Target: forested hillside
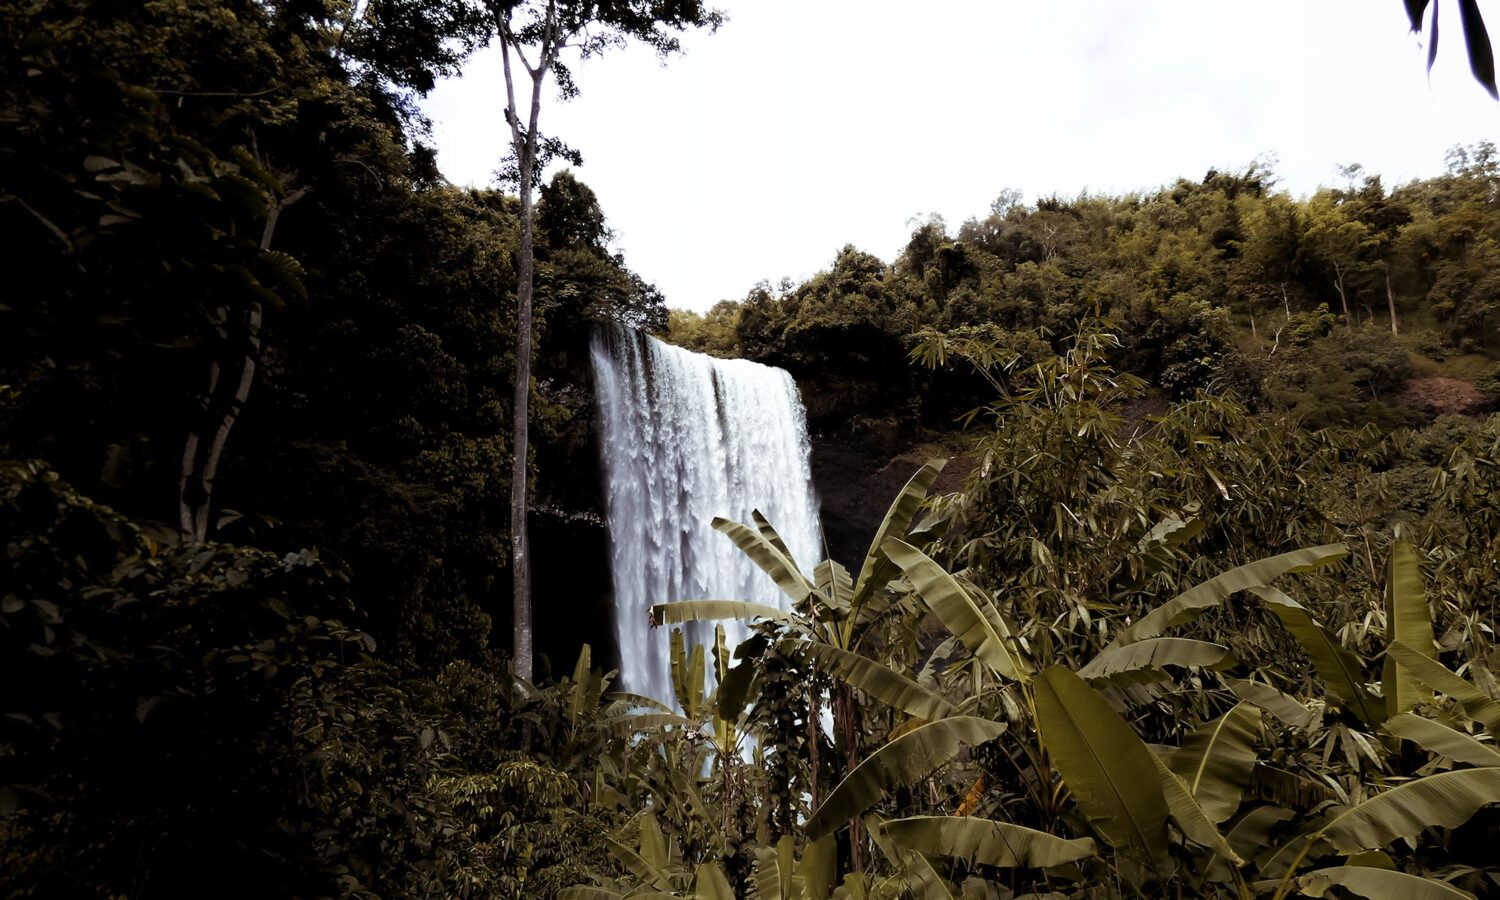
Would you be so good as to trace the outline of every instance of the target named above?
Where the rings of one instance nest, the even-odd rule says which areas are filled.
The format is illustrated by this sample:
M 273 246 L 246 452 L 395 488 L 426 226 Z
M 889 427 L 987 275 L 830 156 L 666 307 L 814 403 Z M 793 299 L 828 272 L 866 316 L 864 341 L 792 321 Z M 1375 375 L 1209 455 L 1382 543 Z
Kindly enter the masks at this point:
M 937 218 L 918 226 L 903 252 L 889 265 L 851 246 L 840 250 L 831 267 L 801 284 L 762 285 L 741 301 L 720 303 L 705 315 L 674 311 L 670 334 L 681 344 L 719 355 L 740 355 L 789 367 L 802 378 L 835 388 L 847 412 L 903 415 L 941 428 L 956 413 L 951 390 L 927 392 L 905 361 L 943 362 L 945 350 L 977 340 L 996 342 L 1030 364 L 1067 341 L 1085 319 L 1103 316 L 1122 341 L 1111 362 L 1148 380 L 1155 397 L 1186 399 L 1203 389 L 1232 393 L 1254 410 L 1291 412 L 1309 427 L 1374 423 L 1384 428 L 1418 424 L 1441 412 L 1471 413 L 1488 409 L 1500 392 L 1495 360 L 1500 357 L 1500 158 L 1491 144 L 1454 148 L 1443 175 L 1389 189 L 1378 176 L 1348 165 L 1342 184 L 1299 199 L 1277 190 L 1274 174 L 1266 163 L 1126 196 L 1046 197 L 1029 206 L 1013 193 L 995 199 L 989 215 L 952 228 Z
M 0 6 L 0 221 L 13 279 L 0 307 L 0 895 L 21 897 L 781 898 L 1480 897 L 1500 892 L 1500 698 L 1493 618 L 1500 585 L 1500 248 L 1500 158 L 1489 143 L 1454 150 L 1444 175 L 1393 187 L 1359 170 L 1305 200 L 1282 193 L 1264 164 L 1127 197 L 999 198 L 985 220 L 923 223 L 891 264 L 851 247 L 804 284 L 765 285 L 702 316 L 673 311 L 615 248 L 597 196 L 569 170 L 537 186 L 533 380 L 516 377 L 524 189 L 458 190 L 439 173 L 419 98 L 520 17 L 550 40 L 559 12 L 717 26 L 720 14 L 687 0 L 564 3 L 53 0 Z M 735 597 L 670 596 L 641 611 L 670 659 L 670 698 L 619 691 L 608 576 L 588 335 L 603 323 L 641 329 L 710 353 L 784 365 L 802 385 L 829 560 L 798 559 L 764 515 L 712 524 L 786 597 L 775 606 Z M 536 678 L 521 677 L 510 634 L 512 415 L 521 417 L 535 571 Z M 1457 19 L 1472 55 L 1490 47 L 1474 2 Z M 721 623 L 745 620 L 750 638 L 731 647 Z

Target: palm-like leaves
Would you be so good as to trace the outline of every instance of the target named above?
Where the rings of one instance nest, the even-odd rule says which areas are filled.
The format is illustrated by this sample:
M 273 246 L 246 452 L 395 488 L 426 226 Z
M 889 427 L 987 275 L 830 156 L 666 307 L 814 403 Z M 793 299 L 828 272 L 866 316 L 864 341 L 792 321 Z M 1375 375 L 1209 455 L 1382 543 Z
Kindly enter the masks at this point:
M 1107 842 L 1116 848 L 1133 850 L 1162 868 L 1167 854 L 1166 820 L 1169 812 L 1152 755 L 1130 727 L 1079 676 L 1058 666 L 1041 672 L 1034 681 L 1037 724 L 1046 750 L 1081 810 Z
M 1344 647 L 1334 635 L 1315 621 L 1307 609 L 1278 589 L 1264 586 L 1255 586 L 1247 589 L 1261 600 L 1303 647 L 1323 683 L 1344 705 L 1369 725 L 1378 725 L 1386 716 L 1382 703 L 1366 689 L 1363 679 L 1363 664 L 1359 657 Z
M 1409 647 L 1424 649 L 1434 645 L 1431 618 L 1423 585 L 1418 556 L 1410 544 L 1404 541 L 1396 541 L 1391 548 L 1385 599 L 1387 626 L 1387 643 L 1399 641 Z M 1400 669 L 1394 659 L 1388 656 L 1384 662 L 1382 680 L 1388 716 L 1395 716 L 1412 710 L 1422 699 L 1420 679 Z
M 900 567 L 926 604 L 946 627 L 978 658 L 995 671 L 1013 680 L 1024 680 L 1027 676 L 1024 664 L 1010 652 L 1004 637 L 952 575 L 921 551 L 894 537 L 883 544 L 886 555 Z
M 1249 783 L 1256 759 L 1253 747 L 1260 724 L 1260 710 L 1248 703 L 1242 701 L 1222 716 L 1196 728 L 1185 737 L 1182 746 L 1172 754 L 1170 768 L 1185 780 L 1188 790 L 1214 824 L 1225 822 L 1238 810 L 1246 787 Z
M 1397 737 L 1414 742 L 1426 750 L 1454 761 L 1480 767 L 1500 767 L 1500 753 L 1491 746 L 1480 742 L 1469 735 L 1431 720 L 1419 717 L 1410 712 L 1393 717 L 1384 723 L 1385 730 Z
M 1236 567 L 1187 590 L 1153 610 L 1133 625 L 1120 632 L 1111 643 L 1111 647 L 1124 645 L 1159 635 L 1166 629 L 1195 619 L 1208 609 L 1219 605 L 1230 595 L 1253 586 L 1262 586 L 1284 574 L 1310 571 L 1344 558 L 1348 551 L 1343 543 L 1301 549 Z
M 808 641 L 784 641 L 778 647 L 785 654 L 805 657 L 818 669 L 836 677 L 847 684 L 884 703 L 920 719 L 935 720 L 951 715 L 953 706 L 944 698 L 907 677 L 867 657 L 835 646 Z
M 998 867 L 1051 867 L 1077 861 L 1093 855 L 1096 846 L 1091 839 L 1066 839 L 1015 824 L 973 817 L 935 816 L 918 816 L 888 821 L 878 826 L 883 836 L 897 847 L 925 854 L 956 857 L 976 863 Z
M 1078 671 L 1079 675 L 1091 681 L 1129 681 L 1142 679 L 1155 680 L 1160 677 L 1161 669 L 1168 665 L 1183 667 L 1209 667 L 1221 664 L 1229 657 L 1228 649 L 1218 644 L 1183 638 L 1153 638 L 1130 644 L 1105 649 Z
M 1397 640 L 1387 647 L 1387 658 L 1394 659 L 1399 667 L 1427 686 L 1458 701 L 1468 716 L 1482 724 L 1493 735 L 1500 729 L 1500 704 L 1474 685 L 1439 663 L 1428 654 Z
M 1316 897 L 1325 896 L 1330 887 L 1337 885 L 1361 896 L 1378 900 L 1475 900 L 1474 895 L 1441 881 L 1390 870 L 1363 866 L 1338 866 L 1313 871 L 1297 879 L 1300 893 Z
M 830 833 L 840 823 L 862 812 L 877 800 L 890 787 L 909 784 L 921 779 L 959 754 L 964 744 L 977 745 L 998 737 L 1005 729 L 1005 724 L 969 716 L 956 716 L 923 725 L 889 742 L 868 757 L 849 773 L 806 823 L 806 832 L 814 838 Z

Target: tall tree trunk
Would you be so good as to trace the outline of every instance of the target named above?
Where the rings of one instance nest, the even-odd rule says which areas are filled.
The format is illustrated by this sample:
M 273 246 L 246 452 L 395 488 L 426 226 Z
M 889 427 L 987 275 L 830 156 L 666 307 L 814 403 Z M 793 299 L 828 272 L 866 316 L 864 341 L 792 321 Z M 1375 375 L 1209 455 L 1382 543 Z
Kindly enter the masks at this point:
M 1395 300 L 1392 287 L 1389 261 L 1385 261 L 1384 268 L 1385 283 L 1390 319 L 1391 330 L 1393 334 L 1399 334 L 1399 327 Z
M 1352 328 L 1353 324 L 1352 314 L 1347 299 L 1344 281 L 1344 272 L 1343 267 L 1336 261 L 1334 265 L 1336 274 L 1335 286 L 1341 301 L 1341 307 L 1348 326 Z
M 226 443 L 249 396 L 262 352 L 261 332 L 264 314 L 261 303 L 253 303 L 247 316 L 245 350 L 239 366 L 240 376 L 217 418 L 211 415 L 219 388 L 221 369 L 218 361 L 211 362 L 208 387 L 200 407 L 204 420 L 188 434 L 185 443 L 179 483 L 179 526 L 184 538 L 201 543 L 207 539 L 215 481 Z M 272 201 L 258 247 L 263 252 L 270 251 L 281 213 L 308 193 L 305 187 Z M 200 429 L 211 426 L 215 429 L 205 455 L 201 453 L 203 438 Z
M 858 754 L 858 739 L 860 732 L 858 708 L 854 701 L 852 689 L 842 683 L 835 685 L 834 707 L 836 732 L 842 740 L 845 761 L 844 778 L 852 773 L 859 763 Z M 862 821 L 857 814 L 849 820 L 849 842 L 851 870 L 856 873 L 862 873 L 864 869 L 862 854 Z
M 497 22 L 502 40 L 502 57 L 508 105 L 505 111 L 519 168 L 520 224 L 518 255 L 516 371 L 513 400 L 513 426 L 510 512 L 513 601 L 513 664 L 516 675 L 528 681 L 532 680 L 534 651 L 528 523 L 529 408 L 532 352 L 534 264 L 533 181 L 538 147 L 538 125 L 542 88 L 555 51 L 555 9 L 549 2 L 547 28 L 535 68 L 527 63 L 509 23 L 509 12 L 497 13 Z M 530 78 L 532 87 L 528 119 L 524 130 L 517 113 L 511 59 L 512 49 Z

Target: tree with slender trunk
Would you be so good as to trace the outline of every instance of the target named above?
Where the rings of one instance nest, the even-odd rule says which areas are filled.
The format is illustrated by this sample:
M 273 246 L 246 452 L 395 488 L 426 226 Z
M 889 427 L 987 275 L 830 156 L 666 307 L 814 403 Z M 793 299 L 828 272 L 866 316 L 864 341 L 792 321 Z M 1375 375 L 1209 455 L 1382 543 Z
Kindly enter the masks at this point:
M 201 543 L 208 539 L 215 485 L 226 444 L 243 410 L 255 380 L 263 352 L 264 302 L 257 297 L 243 311 L 243 332 L 230 360 L 213 359 L 210 363 L 206 390 L 199 400 L 199 416 L 185 438 L 178 485 L 179 530 L 184 540 Z M 264 222 L 258 244 L 259 255 L 271 260 L 277 226 L 284 211 L 308 194 L 308 188 L 289 189 L 287 178 L 273 175 L 254 149 L 254 141 L 243 162 L 247 167 L 252 164 L 267 186 L 264 198 Z M 276 253 L 274 267 L 285 269 L 299 291 L 303 290 L 296 278 L 302 269 L 285 253 Z M 226 305 L 217 314 L 225 326 L 237 315 Z M 222 375 L 227 367 L 232 374 L 227 381 Z
M 695 0 L 614 0 L 607 2 L 576 0 L 489 0 L 487 6 L 501 50 L 507 104 L 504 115 L 510 130 L 510 164 L 505 174 L 517 184 L 520 206 L 517 272 L 517 331 L 510 500 L 514 670 L 519 677 L 530 680 L 534 671 L 530 557 L 527 524 L 529 501 L 529 409 L 533 337 L 534 247 L 534 186 L 548 162 L 559 156 L 581 165 L 579 155 L 555 139 L 543 137 L 538 130 L 544 85 L 551 74 L 564 100 L 577 95 L 577 88 L 561 54 L 572 50 L 580 61 L 636 41 L 651 47 L 663 58 L 681 50 L 679 34 L 689 28 L 717 28 L 724 20 L 723 14 Z M 530 83 L 524 114 L 516 100 L 521 72 Z

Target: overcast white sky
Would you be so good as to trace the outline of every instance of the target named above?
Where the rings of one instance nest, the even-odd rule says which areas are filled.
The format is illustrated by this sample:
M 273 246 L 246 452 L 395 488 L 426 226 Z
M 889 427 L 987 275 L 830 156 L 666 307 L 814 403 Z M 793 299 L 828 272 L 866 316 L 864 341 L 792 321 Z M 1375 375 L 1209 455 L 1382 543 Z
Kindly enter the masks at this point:
M 1455 6 L 1446 3 L 1439 59 L 1429 82 L 1421 40 L 1410 34 L 1400 0 L 1140 0 L 877 2 L 873 0 L 717 0 L 731 19 L 718 33 L 689 35 L 685 54 L 662 67 L 651 53 L 636 48 L 574 67 L 582 96 L 562 104 L 550 90 L 540 127 L 581 149 L 586 163 L 576 174 L 596 191 L 629 265 L 661 289 L 672 307 L 704 309 L 721 299 L 740 299 L 758 279 L 802 278 L 828 266 L 847 242 L 890 261 L 905 244 L 911 217 L 937 211 L 953 226 L 984 212 L 1003 187 L 1021 189 L 1029 202 L 1052 193 L 1123 192 L 1201 176 L 1211 167 L 1240 168 L 1264 152 L 1275 153 L 1283 187 L 1302 195 L 1337 180 L 1336 166 L 1357 161 L 1393 183 L 1440 172 L 1449 146 L 1497 137 L 1500 109 L 1469 75 Z M 441 83 L 426 101 L 444 175 L 460 185 L 489 185 L 507 139 L 499 52 L 490 49 L 470 62 L 461 78 Z M 1490 30 L 1500 39 L 1500 18 L 1491 12 Z

